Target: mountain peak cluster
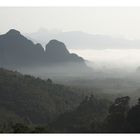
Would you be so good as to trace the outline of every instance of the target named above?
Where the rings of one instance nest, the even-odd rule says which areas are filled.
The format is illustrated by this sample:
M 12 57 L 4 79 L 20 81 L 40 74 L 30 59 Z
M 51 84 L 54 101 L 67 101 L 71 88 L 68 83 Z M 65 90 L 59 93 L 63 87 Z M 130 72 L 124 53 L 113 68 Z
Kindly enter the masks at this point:
M 6 34 L 0 35 L 0 67 L 16 68 L 25 67 L 33 67 L 53 65 L 65 64 L 72 63 L 79 64 L 85 67 L 86 67 L 86 65 L 84 59 L 73 53 L 70 53 L 67 49 L 64 43 L 54 39 L 50 40 L 48 44 L 46 46 L 45 51 L 44 49 L 40 43 L 35 44 L 30 40 L 24 36 L 18 31 L 14 29 L 10 29 Z

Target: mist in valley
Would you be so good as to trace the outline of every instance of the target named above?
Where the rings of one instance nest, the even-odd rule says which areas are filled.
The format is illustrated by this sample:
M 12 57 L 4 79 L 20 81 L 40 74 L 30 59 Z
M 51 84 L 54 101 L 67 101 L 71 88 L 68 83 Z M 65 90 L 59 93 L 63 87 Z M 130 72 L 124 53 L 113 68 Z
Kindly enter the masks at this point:
M 94 73 L 90 78 L 89 82 L 87 81 L 88 84 L 85 84 L 85 85 L 102 89 L 103 92 L 111 94 L 118 94 L 118 96 L 128 95 L 132 97 L 132 98 L 136 98 L 139 97 L 140 75 L 140 67 L 139 69 L 140 63 L 140 50 L 138 49 L 104 49 L 100 50 L 90 49 L 77 49 L 79 50 L 74 49 L 70 51 L 73 52 L 73 51 L 82 56 L 87 60 L 87 65 L 93 68 L 93 73 Z
M 0 132 L 10 132 L 14 133 L 23 132 L 38 133 L 42 132 L 49 133 L 86 132 L 86 133 L 127 132 L 140 132 L 140 121 L 136 118 L 140 118 L 140 36 L 139 27 L 140 17 L 139 19 L 140 8 L 83 8 L 67 8 L 48 8 L 41 8 L 0 8 L 0 15 L 3 20 L 1 20 L 0 35 Z M 15 19 L 10 17 L 16 17 Z
M 23 67 L 16 70 L 22 73 L 32 75 L 36 77 L 39 77 L 45 80 L 49 78 L 53 80 L 55 83 L 62 84 L 68 86 L 76 87 L 93 91 L 93 93 L 99 90 L 100 92 L 97 94 L 108 94 L 111 96 L 118 97 L 127 96 L 127 95 L 131 97 L 131 101 L 133 105 L 136 101 L 137 103 L 137 98 L 139 98 L 140 86 L 140 72 L 139 68 L 140 64 L 140 50 L 136 49 L 111 49 L 96 50 L 92 49 L 70 49 L 70 53 L 75 53 L 84 58 L 85 59 L 85 63 L 89 68 L 88 72 L 84 67 L 77 63 L 64 63 L 57 65 L 58 64 L 51 65 L 47 67 L 33 67 L 27 68 Z

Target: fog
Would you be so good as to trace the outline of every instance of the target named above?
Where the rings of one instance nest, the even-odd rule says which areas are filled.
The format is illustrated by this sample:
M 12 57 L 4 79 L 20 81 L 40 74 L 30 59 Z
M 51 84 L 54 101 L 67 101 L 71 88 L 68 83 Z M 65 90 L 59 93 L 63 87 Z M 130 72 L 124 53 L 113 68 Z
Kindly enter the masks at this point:
M 29 39 L 36 43 L 41 43 L 45 49 L 45 47 L 48 42 L 53 39 L 59 40 L 65 44 L 67 49 L 72 53 L 77 54 L 85 59 L 88 66 L 92 68 L 92 72 L 90 71 L 89 73 L 85 71 L 84 67 L 79 67 L 79 64 L 73 64 L 69 66 L 66 64 L 62 64 L 46 67 L 41 66 L 39 67 L 33 67 L 27 68 L 23 67 L 15 70 L 25 74 L 30 74 L 43 79 L 51 78 L 54 82 L 59 83 L 66 85 L 78 86 L 83 87 L 94 89 L 100 89 L 102 93 L 115 94 L 119 94 L 123 95 L 128 94 L 135 96 L 139 96 L 140 74 L 140 32 L 139 28 L 140 22 L 140 8 L 126 7 L 117 8 L 117 7 L 110 8 L 96 7 L 79 8 L 77 7 L 73 8 L 67 7 L 63 8 L 61 7 L 57 8 L 53 7 L 35 8 L 20 8 L 0 8 L 1 23 L 0 32 L 2 34 L 8 31 L 9 29 L 14 28 L 18 30 L 22 33 Z M 38 58 L 34 59 L 36 64 Z
M 0 91 L 2 99 L 0 105 L 5 105 L 6 110 L 10 111 L 12 110 L 28 122 L 30 127 L 35 126 L 32 122 L 43 123 L 43 127 L 35 127 L 35 130 L 31 130 L 31 132 L 42 131 L 52 132 L 54 130 L 49 125 L 54 123 L 58 126 L 63 130 L 63 126 L 61 127 L 61 120 L 68 123 L 68 129 L 73 129 L 77 132 L 90 132 L 91 134 L 90 128 L 98 132 L 98 126 L 101 126 L 100 122 L 103 122 L 103 128 L 106 127 L 106 122 L 114 120 L 121 120 L 128 119 L 127 114 L 129 106 L 128 101 L 131 97 L 131 105 L 136 104 L 137 100 L 140 107 L 140 32 L 139 28 L 140 24 L 140 8 L 119 8 L 85 7 L 77 8 L 79 7 L 67 8 L 44 7 L 12 8 L 0 8 L 0 20 L 1 18 L 0 35 Z M 105 119 L 104 115 L 105 123 L 100 118 L 101 114 L 100 111 L 108 115 Z M 115 102 L 113 109 L 111 103 L 116 98 L 118 98 Z M 112 114 L 118 118 L 112 119 L 109 118 Z M 65 120 L 65 110 L 66 112 L 66 118 L 70 118 L 70 122 Z M 111 105 L 110 109 L 105 111 L 104 106 L 108 107 Z M 11 128 L 19 129 L 17 124 Z M 99 102 L 98 98 L 103 99 L 103 103 Z M 128 96 L 126 101 L 121 97 Z M 96 123 L 96 119 L 99 115 L 99 122 Z M 75 124 L 71 127 L 71 119 Z M 46 120 L 50 120 L 50 123 L 44 123 Z M 78 105 L 76 106 L 76 110 L 74 110 L 74 104 Z M 50 115 L 55 116 L 53 120 Z M 9 127 L 9 122 L 5 124 Z M 57 121 L 57 112 L 59 124 Z M 81 118 L 84 113 L 85 117 Z M 120 119 L 119 115 L 124 118 Z M 118 110 L 118 106 L 122 107 Z M 79 112 L 74 116 L 75 112 Z M 42 115 L 39 119 L 38 115 Z M 21 128 L 25 126 L 21 124 Z M 124 111 L 123 115 L 120 114 Z M 91 121 L 88 119 L 91 117 Z M 20 110 L 18 114 L 18 109 Z M 28 115 L 24 117 L 27 113 Z
M 89 65 L 93 67 L 93 68 L 98 70 L 105 69 L 111 70 L 112 69 L 121 70 L 127 72 L 136 72 L 136 70 L 140 65 L 140 50 L 138 49 L 104 49 L 100 50 L 88 49 L 72 49 L 69 51 L 74 52 L 85 58 L 86 60 L 90 61 Z

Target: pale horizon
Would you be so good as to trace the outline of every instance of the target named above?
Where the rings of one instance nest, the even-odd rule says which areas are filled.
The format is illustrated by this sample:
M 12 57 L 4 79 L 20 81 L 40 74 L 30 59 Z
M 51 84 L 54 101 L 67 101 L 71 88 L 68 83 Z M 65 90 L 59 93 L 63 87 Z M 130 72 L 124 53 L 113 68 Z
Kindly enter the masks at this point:
M 65 32 L 66 31 L 80 31 L 92 34 L 100 34 L 107 35 L 115 37 L 120 37 L 132 39 L 140 39 L 140 31 L 139 27 L 140 23 L 140 18 L 139 16 L 140 12 L 140 8 L 134 7 L 119 7 L 121 8 L 113 7 L 85 7 L 87 8 L 79 7 L 73 7 L 75 8 L 69 7 L 35 7 L 30 7 L 26 8 L 20 7 L 16 8 L 16 7 L 11 8 L 5 7 L 1 7 L 0 10 L 1 23 L 0 32 L 2 34 L 8 31 L 9 29 L 14 28 L 21 31 L 21 32 L 28 33 L 32 33 L 37 31 L 41 28 L 46 28 L 44 29 L 52 30 L 56 29 L 56 30 Z

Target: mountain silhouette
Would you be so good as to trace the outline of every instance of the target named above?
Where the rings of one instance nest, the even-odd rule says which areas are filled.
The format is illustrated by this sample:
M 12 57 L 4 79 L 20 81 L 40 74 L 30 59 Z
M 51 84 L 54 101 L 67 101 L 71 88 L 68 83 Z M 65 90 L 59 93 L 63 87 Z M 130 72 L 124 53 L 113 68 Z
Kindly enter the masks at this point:
M 83 70 L 86 70 L 83 68 L 90 69 L 86 66 L 85 61 L 85 60 L 77 55 L 69 52 L 66 47 L 64 43 L 61 42 L 54 39 L 49 42 L 46 46 L 45 51 L 44 48 L 38 43 L 36 44 L 31 41 L 24 36 L 18 31 L 14 29 L 10 29 L 6 34 L 0 35 L 0 67 L 2 67 L 12 69 L 28 68 L 47 67 L 51 65 L 52 66 L 58 66 L 62 65 L 63 66 L 62 68 L 63 70 L 65 66 L 65 64 L 68 69 L 71 68 L 73 69 L 73 67 L 79 69 L 80 66 Z
M 69 53 L 69 52 L 66 47 L 65 44 L 59 41 L 55 40 L 51 40 L 46 46 L 45 52 L 47 60 L 49 61 L 58 62 L 67 62 L 65 61 L 70 62 L 83 62 L 84 64 L 84 59 L 80 57 L 75 54 L 73 54 Z
M 41 60 L 43 60 L 44 51 L 40 44 L 35 44 L 31 41 L 27 39 L 27 38 L 20 34 L 20 32 L 13 29 L 12 29 L 5 34 L 0 36 L 0 49 L 1 55 L 0 53 L 1 59 L 1 65 L 10 67 L 9 66 L 13 68 L 15 67 L 30 66 L 41 63 Z
M 54 38 L 61 41 L 66 43 L 68 45 L 68 49 L 139 49 L 140 44 L 140 40 L 136 40 L 135 38 L 134 40 L 123 38 L 125 37 L 115 37 L 107 35 L 101 34 L 92 34 L 80 31 L 68 31 L 62 32 L 64 31 L 55 32 L 55 33 L 51 31 L 44 29 L 42 29 L 35 32 L 28 34 L 25 35 L 29 36 L 35 42 L 40 42 L 44 47 L 46 43 L 47 42 L 52 38 Z M 46 37 L 47 35 L 47 39 Z

